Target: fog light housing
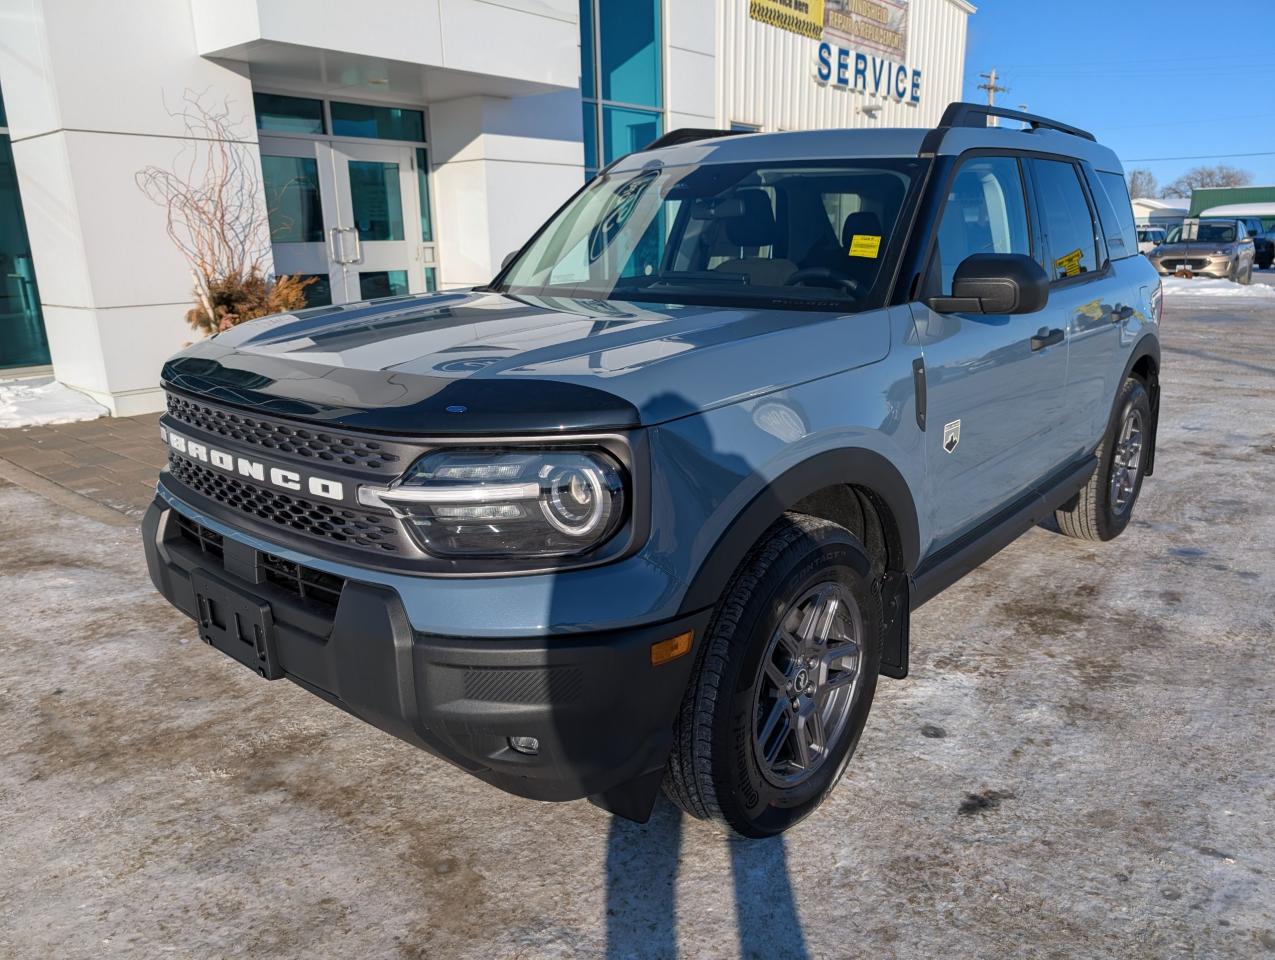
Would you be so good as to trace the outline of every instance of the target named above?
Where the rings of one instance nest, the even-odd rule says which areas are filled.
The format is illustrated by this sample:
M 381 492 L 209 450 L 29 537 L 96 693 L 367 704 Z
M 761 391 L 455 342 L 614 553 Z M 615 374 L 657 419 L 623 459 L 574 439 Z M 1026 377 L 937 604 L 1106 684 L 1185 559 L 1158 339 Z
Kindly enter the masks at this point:
M 539 741 L 536 737 L 516 736 L 507 738 L 508 745 L 513 750 L 522 754 L 532 756 L 538 755 L 539 751 Z

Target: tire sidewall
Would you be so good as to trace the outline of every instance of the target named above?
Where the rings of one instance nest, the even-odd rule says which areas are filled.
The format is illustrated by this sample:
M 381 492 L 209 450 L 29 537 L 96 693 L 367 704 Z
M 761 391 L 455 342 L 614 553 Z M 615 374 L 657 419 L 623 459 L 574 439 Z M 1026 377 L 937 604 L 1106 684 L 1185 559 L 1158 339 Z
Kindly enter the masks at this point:
M 1099 519 L 1102 525 L 1103 540 L 1113 538 L 1123 531 L 1129 523 L 1136 505 L 1145 476 L 1145 470 L 1152 438 L 1152 421 L 1149 396 L 1141 381 L 1131 378 L 1124 382 L 1115 414 L 1109 427 L 1099 468 L 1100 487 L 1098 491 L 1099 501 Z M 1135 406 L 1139 408 L 1143 416 L 1143 442 L 1139 457 L 1139 469 L 1129 504 L 1123 512 L 1115 513 L 1110 500 L 1110 483 L 1115 452 L 1121 430 L 1129 411 Z
M 723 676 L 721 708 L 713 721 L 713 772 L 719 809 L 736 830 L 751 837 L 777 834 L 813 811 L 838 781 L 853 754 L 865 724 L 875 690 L 880 658 L 880 604 L 867 573 L 868 559 L 852 536 L 841 528 L 830 525 L 789 546 L 766 571 L 746 602 L 731 643 L 730 665 Z M 776 787 L 763 776 L 755 748 L 753 718 L 762 661 L 774 632 L 794 601 L 816 584 L 835 581 L 845 585 L 858 606 L 862 632 L 861 678 L 845 725 L 830 746 L 830 756 L 808 781 L 789 788 Z

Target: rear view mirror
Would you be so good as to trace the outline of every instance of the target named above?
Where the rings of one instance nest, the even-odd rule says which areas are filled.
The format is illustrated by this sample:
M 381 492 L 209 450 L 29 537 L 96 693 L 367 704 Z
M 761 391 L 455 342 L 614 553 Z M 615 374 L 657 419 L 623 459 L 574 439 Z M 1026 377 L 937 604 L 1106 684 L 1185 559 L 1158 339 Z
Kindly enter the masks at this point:
M 510 263 L 514 261 L 518 255 L 519 251 L 515 250 L 515 251 L 508 253 L 503 259 L 501 263 L 501 271 L 508 267 Z
M 994 315 L 1034 313 L 1044 308 L 1048 299 L 1049 279 L 1041 266 L 1030 257 L 1019 254 L 975 254 L 962 261 L 955 271 L 952 295 L 929 298 L 928 305 L 937 313 L 974 313 Z

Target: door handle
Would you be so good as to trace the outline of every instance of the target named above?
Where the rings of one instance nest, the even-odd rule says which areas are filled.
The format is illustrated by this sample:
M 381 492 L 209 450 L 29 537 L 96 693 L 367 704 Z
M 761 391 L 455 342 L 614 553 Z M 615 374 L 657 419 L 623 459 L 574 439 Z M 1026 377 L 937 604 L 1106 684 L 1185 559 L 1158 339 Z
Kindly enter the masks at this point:
M 1117 304 L 1112 314 L 1112 323 L 1118 323 L 1130 319 L 1135 313 L 1134 308 L 1130 306 Z
M 354 254 L 352 259 L 345 262 L 352 263 L 358 263 L 362 261 L 361 240 L 357 227 L 342 228 L 352 233 L 354 240 Z
M 1052 345 L 1062 342 L 1065 337 L 1064 330 L 1057 328 L 1041 328 L 1036 335 L 1032 337 L 1030 342 L 1032 351 L 1038 351 Z
M 328 232 L 328 242 L 330 258 L 333 263 L 338 264 L 343 264 L 343 244 L 340 239 L 341 227 L 331 227 Z

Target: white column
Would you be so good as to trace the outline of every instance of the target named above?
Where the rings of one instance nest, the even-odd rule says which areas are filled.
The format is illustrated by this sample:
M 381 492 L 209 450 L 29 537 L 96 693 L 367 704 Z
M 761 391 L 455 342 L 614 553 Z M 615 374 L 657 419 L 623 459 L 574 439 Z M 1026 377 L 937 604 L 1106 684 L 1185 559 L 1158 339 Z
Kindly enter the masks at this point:
M 141 194 L 134 177 L 145 166 L 171 168 L 191 142 L 182 139 L 182 120 L 171 115 L 188 91 L 201 93 L 208 103 L 230 101 L 231 111 L 244 117 L 239 135 L 259 168 L 247 67 L 210 62 L 198 56 L 189 6 L 175 0 L 131 0 L 127 3 L 102 3 L 95 0 L 0 0 L 0 71 L 19 181 L 56 378 L 106 404 L 118 416 L 158 410 L 163 403 L 157 380 L 162 361 L 196 336 L 183 319 L 193 300 L 189 269 L 165 234 L 165 212 Z
M 517 249 L 583 183 L 583 157 L 580 97 L 576 91 L 508 99 L 476 96 L 434 103 L 429 106 L 431 157 L 440 267 L 440 286 L 454 287 L 488 283 L 507 254 Z

